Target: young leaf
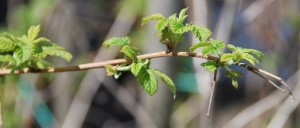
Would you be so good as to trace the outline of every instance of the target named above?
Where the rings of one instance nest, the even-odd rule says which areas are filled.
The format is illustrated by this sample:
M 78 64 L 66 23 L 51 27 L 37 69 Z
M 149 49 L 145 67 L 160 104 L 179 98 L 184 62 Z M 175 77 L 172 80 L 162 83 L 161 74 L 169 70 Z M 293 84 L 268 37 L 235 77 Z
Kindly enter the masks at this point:
M 169 23 L 169 20 L 167 19 L 162 19 L 158 21 L 155 26 L 156 31 L 160 31 L 159 32 L 165 29 Z
M 116 74 L 117 72 L 114 67 L 115 66 L 109 65 L 105 65 L 106 71 L 107 72 L 107 76 L 112 76 Z
M 135 62 L 137 61 L 137 57 L 138 51 L 131 47 L 132 46 L 126 45 L 122 47 L 121 52 L 124 53 L 124 54 Z
M 40 25 L 36 25 L 38 26 L 31 26 L 28 31 L 28 35 L 27 36 L 31 43 L 33 43 L 34 39 L 35 40 L 38 35 L 40 31 Z
M 176 93 L 176 87 L 174 83 L 171 78 L 170 79 L 167 75 L 156 69 L 150 69 L 151 71 L 161 78 L 168 87 L 172 92 L 175 96 Z
M 32 40 L 31 42 L 28 37 L 25 35 L 24 35 L 21 37 L 16 38 L 19 40 L 17 41 L 21 43 L 18 44 L 29 45 L 27 44 L 32 44 Z
M 208 70 L 208 71 L 213 72 L 220 66 L 214 61 L 208 61 L 203 63 L 200 65 Z
M 35 46 L 33 51 L 34 55 L 32 55 L 40 59 L 44 59 L 47 55 L 56 56 L 60 57 L 68 61 L 70 61 L 72 59 L 72 55 L 62 47 L 59 46 L 53 43 L 46 43 L 48 44 L 44 44 L 40 46 L 36 45 Z
M 141 26 L 143 26 L 150 21 L 154 20 L 158 20 L 165 19 L 165 17 L 163 15 L 159 14 L 154 14 L 143 18 L 142 21 Z
M 8 62 L 15 63 L 15 60 L 12 55 L 6 54 L 8 55 L 0 55 L 0 62 Z
M 26 45 L 24 46 L 18 47 L 15 52 L 14 55 L 15 58 L 18 64 L 18 65 L 22 63 L 31 59 L 31 57 L 33 49 L 32 45 Z
M 41 37 L 33 41 L 34 44 L 45 42 L 48 43 L 52 42 L 48 39 L 43 37 Z
M 202 47 L 210 45 L 211 44 L 207 42 L 201 43 L 202 42 L 198 43 L 190 47 L 190 51 L 193 52 L 197 49 L 201 47 Z
M 222 54 L 220 61 L 222 63 L 226 63 L 224 64 L 230 65 L 234 63 L 235 61 L 235 56 L 233 54 L 229 53 L 224 53 L 226 54 Z
M 189 8 L 185 8 L 181 10 L 179 14 L 178 18 L 181 23 L 185 20 L 187 16 L 186 13 L 188 9 Z
M 231 44 L 228 44 L 227 47 L 228 49 L 234 52 L 237 50 L 237 47 Z
M 238 89 L 238 83 L 237 78 L 231 78 L 232 80 L 232 84 L 235 89 Z
M 177 20 L 176 15 L 178 14 L 176 13 L 173 14 L 167 18 L 169 21 L 170 22 L 176 22 Z
M 225 67 L 226 71 L 226 76 L 232 79 L 232 85 L 237 89 L 238 88 L 238 84 L 237 77 L 243 76 L 241 75 L 243 74 L 239 71 L 232 71 L 227 68 L 227 70 Z
M 131 65 L 131 71 L 134 76 L 137 76 L 142 68 L 143 66 L 143 64 L 141 63 L 137 63 L 133 62 Z
M 178 22 L 171 22 L 170 25 L 171 30 L 175 33 L 178 34 L 182 34 L 188 31 L 188 30 L 182 23 Z
M 136 77 L 138 81 L 142 86 L 147 93 L 151 96 L 156 93 L 158 89 L 158 84 L 157 86 L 158 82 L 157 79 L 154 74 L 151 70 L 143 68 L 142 68 Z
M 204 27 L 198 26 L 192 23 L 191 24 L 187 24 L 186 26 L 188 30 L 189 30 L 198 38 L 200 42 L 204 42 L 205 41 L 211 36 L 212 32 L 208 29 Z
M 113 37 L 113 38 L 107 40 L 103 42 L 104 47 L 107 48 L 108 48 L 113 45 L 122 46 L 131 44 L 130 43 L 130 38 L 128 37 L 120 37 L 122 38 L 117 37 Z
M 14 50 L 15 49 L 15 45 L 11 39 L 4 37 L 0 37 L 0 52 L 9 52 Z
M 247 61 L 253 65 L 254 65 L 259 62 L 258 60 L 251 55 L 247 53 L 242 53 L 242 59 L 246 60 Z
M 202 53 L 205 55 L 212 54 L 219 54 L 221 49 L 223 49 L 225 47 L 225 43 L 223 41 L 219 40 L 210 40 L 212 41 L 207 41 L 211 44 L 207 46 L 202 49 Z
M 263 53 L 259 51 L 254 49 L 249 49 L 245 48 L 241 51 L 243 52 L 251 54 L 255 56 L 260 60 L 262 59 L 264 55 L 263 54 Z

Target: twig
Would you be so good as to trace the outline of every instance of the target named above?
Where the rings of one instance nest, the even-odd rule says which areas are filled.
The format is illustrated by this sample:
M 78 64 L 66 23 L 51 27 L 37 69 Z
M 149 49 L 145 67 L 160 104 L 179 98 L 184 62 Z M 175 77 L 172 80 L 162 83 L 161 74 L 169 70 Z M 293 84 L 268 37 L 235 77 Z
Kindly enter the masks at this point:
M 227 123 L 224 127 L 225 128 L 236 128 L 245 127 L 245 125 L 249 123 L 252 120 L 258 117 L 271 109 L 275 107 L 286 98 L 282 96 L 281 97 L 281 92 L 277 91 L 274 91 L 274 92 L 265 97 L 264 98 L 249 106 L 240 112 Z M 300 74 L 300 70 L 299 70 L 291 76 L 287 81 L 288 84 L 294 86 L 292 85 L 296 85 L 298 83 Z
M 50 67 L 39 69 L 26 68 L 18 70 L 13 71 L 9 69 L 6 69 L 0 70 L 0 75 L 17 74 L 36 73 L 50 73 L 61 72 L 76 71 L 92 69 L 97 68 L 104 68 L 105 65 L 115 65 L 120 64 L 129 63 L 132 61 L 129 59 L 114 59 L 116 60 L 112 60 L 100 62 L 91 63 L 76 65 L 78 66 L 59 67 Z M 173 56 L 189 57 L 193 57 L 205 59 L 214 60 L 218 60 L 219 58 L 213 56 L 203 55 L 198 53 L 182 52 L 168 52 L 170 53 L 164 52 L 157 52 L 153 53 L 140 55 L 139 54 L 138 59 L 148 59 Z
M 270 122 L 267 127 L 268 128 L 282 128 L 286 124 L 288 120 L 292 115 L 295 110 L 299 106 L 300 102 L 299 100 L 294 101 L 296 102 L 291 102 L 287 99 L 285 99 L 285 100 L 280 106 L 275 114 L 270 121 Z M 300 83 L 299 79 L 297 84 L 296 84 L 294 89 L 295 97 L 299 98 L 300 96 Z
M 272 81 L 268 79 L 267 78 L 256 71 L 254 70 L 255 71 L 251 71 L 262 78 L 275 87 L 284 93 L 287 91 L 281 88 Z
M 259 73 L 261 73 L 278 81 L 279 82 L 288 89 L 289 95 L 293 98 L 291 99 L 295 100 L 295 98 L 289 86 L 284 82 L 282 78 L 275 75 L 266 71 L 255 67 L 244 63 L 237 63 L 236 65 L 244 67 L 248 70 L 258 75 Z M 267 77 L 263 77 L 267 79 L 266 80 L 270 83 L 269 80 L 270 82 L 270 80 L 266 78 Z M 276 84 L 275 88 L 277 86 Z M 262 74 L 259 75 L 260 76 Z M 279 90 L 281 90 L 280 88 Z M 274 82 L 271 83 L 273 85 L 272 83 Z
M 212 85 L 210 97 L 209 101 L 208 108 L 206 115 L 206 116 L 210 116 L 211 106 L 212 108 L 212 103 L 214 96 L 215 88 L 216 80 L 217 72 L 217 68 L 214 73 L 214 76 Z
M 106 74 L 107 73 L 103 70 L 89 70 L 84 77 L 80 82 L 78 90 L 73 99 L 71 102 L 69 109 L 62 124 L 61 128 L 81 128 L 90 107 L 93 98 L 96 94 L 98 89 L 100 88 L 101 84 L 105 78 Z M 128 35 L 131 29 L 134 24 L 139 11 L 135 8 L 133 9 L 123 4 L 120 9 L 120 10 L 117 15 L 114 22 L 111 26 L 109 31 L 107 34 L 106 39 L 110 38 L 114 36 L 123 36 Z M 96 56 L 94 57 L 93 62 L 99 62 L 107 60 L 110 60 L 116 57 L 117 53 L 118 52 L 114 52 L 119 50 L 119 48 L 117 47 L 113 47 L 108 50 L 101 47 L 97 52 Z
M 100 62 L 91 63 L 76 65 L 78 66 L 58 67 L 51 67 L 39 69 L 26 68 L 19 70 L 11 71 L 13 70 L 7 69 L 0 70 L 0 76 L 3 75 L 16 74 L 37 73 L 52 73 L 59 72 L 76 71 L 92 69 L 99 68 L 104 68 L 106 64 L 107 65 L 115 65 L 129 63 L 133 60 L 127 59 L 114 59 L 116 60 L 111 60 Z M 219 61 L 219 58 L 214 56 L 199 54 L 201 53 L 185 52 L 179 52 L 171 51 L 173 52 L 168 52 L 162 51 L 164 52 L 158 52 L 140 55 L 136 57 L 139 59 L 149 59 L 165 57 L 177 56 L 178 57 L 192 57 L 205 59 L 210 60 L 214 60 Z M 280 88 L 280 89 L 279 88 L 276 84 L 269 80 L 265 77 L 258 73 L 261 73 L 278 81 L 284 85 L 288 90 L 291 96 L 295 101 L 295 97 L 293 95 L 291 90 L 283 80 L 282 78 L 263 70 L 247 64 L 243 63 L 236 63 L 235 65 L 241 66 L 265 79 L 275 87 L 284 92 L 285 91 Z

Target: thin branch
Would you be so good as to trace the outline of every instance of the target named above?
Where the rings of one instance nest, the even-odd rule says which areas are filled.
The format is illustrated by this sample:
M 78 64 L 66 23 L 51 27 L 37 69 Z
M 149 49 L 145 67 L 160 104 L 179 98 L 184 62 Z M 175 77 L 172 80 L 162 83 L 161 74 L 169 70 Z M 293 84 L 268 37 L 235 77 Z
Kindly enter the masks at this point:
M 255 67 L 244 63 L 237 63 L 236 65 L 244 67 L 248 70 L 256 74 L 259 73 L 261 73 L 278 81 L 279 82 L 288 89 L 289 93 L 289 95 L 293 98 L 291 99 L 295 100 L 295 98 L 290 88 L 284 81 L 281 77 L 275 75 L 266 71 Z M 268 82 L 270 83 L 269 81 L 271 80 L 267 79 Z
M 107 65 L 115 65 L 129 63 L 133 61 L 129 59 L 114 59 L 116 60 L 111 60 L 100 62 L 91 63 L 76 65 L 78 66 L 58 67 L 49 67 L 40 69 L 26 68 L 19 70 L 15 70 L 13 71 L 9 69 L 6 69 L 0 70 L 0 76 L 3 75 L 16 74 L 37 73 L 50 73 L 59 72 L 76 71 L 92 69 L 99 68 L 104 68 L 106 64 Z M 219 58 L 214 56 L 199 54 L 201 53 L 185 52 L 174 52 L 176 51 L 168 52 L 164 51 L 162 52 L 158 52 L 140 55 L 136 57 L 139 59 L 149 59 L 165 57 L 177 56 L 178 57 L 192 57 L 205 59 L 219 61 Z M 258 73 L 261 73 L 276 80 L 281 83 L 288 89 L 289 93 L 294 100 L 295 100 L 295 98 L 292 93 L 291 89 L 288 86 L 283 80 L 282 78 L 263 70 L 247 64 L 245 63 L 236 63 L 235 65 L 241 66 L 265 79 L 274 86 L 278 88 L 279 90 L 284 91 L 276 85 L 265 77 Z
M 254 73 L 262 78 L 275 87 L 284 93 L 287 91 L 281 88 L 272 81 L 268 79 L 267 78 L 256 71 L 254 69 L 253 73 Z
M 77 65 L 77 66 L 57 67 L 49 67 L 40 69 L 26 68 L 20 70 L 16 70 L 12 72 L 12 70 L 8 69 L 6 69 L 0 70 L 0 75 L 17 74 L 37 73 L 50 73 L 61 72 L 76 71 L 92 69 L 97 68 L 104 68 L 105 65 L 115 65 L 127 63 L 129 63 L 132 61 L 129 59 L 114 59 L 116 60 L 112 60 L 100 62 L 90 63 Z M 139 54 L 138 59 L 148 59 L 164 57 L 176 56 L 181 57 L 193 57 L 211 60 L 218 60 L 219 58 L 213 56 L 198 54 L 200 53 L 181 52 L 157 52 L 153 53 L 140 55 Z
M 267 96 L 253 104 L 249 106 L 240 112 L 227 123 L 224 127 L 225 128 L 238 128 L 245 127 L 249 122 L 265 113 L 275 107 L 285 99 L 286 98 L 281 95 L 281 92 L 277 91 L 275 91 L 273 92 Z M 293 89 L 294 84 L 295 85 L 300 86 L 300 84 L 297 84 L 299 80 L 300 72 L 300 70 L 298 70 L 292 75 L 291 75 L 287 81 L 288 85 L 291 85 Z
M 207 111 L 206 116 L 210 116 L 211 106 L 212 108 L 212 103 L 214 96 L 216 82 L 217 70 L 217 68 L 214 72 L 214 76 L 211 90 L 210 98 L 208 106 L 208 110 Z

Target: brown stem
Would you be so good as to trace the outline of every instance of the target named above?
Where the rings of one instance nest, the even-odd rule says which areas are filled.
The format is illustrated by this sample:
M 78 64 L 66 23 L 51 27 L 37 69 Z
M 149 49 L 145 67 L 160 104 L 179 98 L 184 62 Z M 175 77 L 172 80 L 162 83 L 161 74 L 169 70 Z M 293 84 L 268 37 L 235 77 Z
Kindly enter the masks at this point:
M 275 75 L 266 71 L 255 67 L 244 63 L 237 63 L 236 65 L 243 67 L 244 67 L 248 70 L 256 74 L 266 80 L 273 85 L 276 83 L 272 84 L 274 82 L 269 82 L 271 81 L 262 75 L 264 75 L 274 79 L 278 81 L 279 82 L 288 89 L 289 95 L 293 98 L 291 99 L 295 100 L 295 98 L 293 94 L 291 89 L 290 88 L 284 81 L 282 78 Z M 277 87 L 279 86 L 274 86 Z M 279 90 L 281 90 L 280 88 Z
M 50 67 L 39 69 L 23 68 L 25 69 L 16 70 L 12 72 L 12 70 L 8 69 L 4 69 L 0 70 L 0 75 L 17 74 L 36 73 L 50 73 L 61 72 L 76 71 L 92 69 L 97 68 L 104 68 L 106 64 L 107 65 L 115 65 L 120 64 L 129 63 L 132 61 L 129 59 L 114 59 L 116 60 L 112 60 L 100 62 L 91 63 L 81 64 L 76 66 L 58 67 Z M 193 57 L 205 59 L 214 60 L 218 60 L 219 58 L 213 56 L 205 55 L 197 53 L 183 52 L 167 52 L 163 51 L 165 52 L 159 52 L 147 54 L 140 55 L 139 54 L 138 59 L 148 59 L 164 57 L 176 56 L 181 57 Z

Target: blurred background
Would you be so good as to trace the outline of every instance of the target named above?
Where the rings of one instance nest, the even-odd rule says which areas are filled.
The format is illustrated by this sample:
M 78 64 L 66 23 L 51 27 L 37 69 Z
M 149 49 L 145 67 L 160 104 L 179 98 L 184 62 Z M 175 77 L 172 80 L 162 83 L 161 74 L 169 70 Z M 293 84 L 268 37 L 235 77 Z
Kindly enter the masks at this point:
M 175 81 L 177 89 L 177 96 L 174 100 L 170 91 L 163 83 L 159 83 L 159 91 L 153 96 L 148 96 L 137 83 L 136 79 L 130 74 L 124 74 L 116 80 L 106 75 L 105 69 L 96 69 L 85 71 L 56 73 L 44 78 L 44 74 L 30 74 L 14 76 L 10 75 L 5 84 L 0 87 L 4 90 L 1 98 L 3 127 L 8 128 L 108 128 L 237 128 L 245 127 L 250 128 L 268 127 L 273 128 L 300 128 L 300 83 L 299 79 L 300 55 L 299 47 L 300 41 L 300 0 L 294 0 L 0 0 L 0 32 L 8 31 L 19 36 L 26 33 L 30 25 L 42 24 L 42 35 L 64 47 L 74 55 L 73 60 L 69 63 L 57 58 L 47 58 L 56 66 L 67 66 L 108 60 L 123 57 L 118 52 L 119 48 L 104 49 L 101 42 L 111 37 L 131 36 L 133 45 L 141 49 L 145 53 L 164 51 L 165 47 L 160 43 L 154 31 L 154 22 L 140 28 L 141 19 L 145 16 L 156 13 L 161 13 L 167 17 L 172 14 L 178 12 L 185 7 L 189 7 L 188 20 L 211 29 L 214 33 L 212 37 L 234 45 L 261 50 L 266 55 L 259 67 L 283 78 L 292 89 L 296 98 L 295 102 L 286 94 L 280 92 L 259 77 L 239 67 L 235 68 L 243 72 L 244 76 L 239 79 L 239 88 L 235 89 L 231 84 L 231 80 L 225 76 L 222 70 L 218 77 L 216 94 L 211 116 L 206 117 L 208 102 L 213 74 L 201 68 L 200 63 L 206 60 L 187 58 L 161 58 L 152 60 L 151 67 L 156 68 L 166 73 Z M 187 33 L 184 41 L 177 50 L 185 50 L 194 43 L 199 42 L 191 35 Z

